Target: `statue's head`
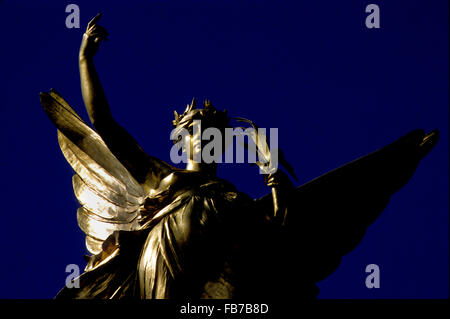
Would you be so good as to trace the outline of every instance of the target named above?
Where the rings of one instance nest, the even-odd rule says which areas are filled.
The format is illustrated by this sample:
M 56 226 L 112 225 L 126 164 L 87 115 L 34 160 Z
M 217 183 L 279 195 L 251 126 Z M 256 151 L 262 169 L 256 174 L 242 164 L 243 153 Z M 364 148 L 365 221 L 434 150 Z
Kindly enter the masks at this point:
M 230 127 L 230 119 L 227 114 L 227 110 L 219 111 L 213 106 L 209 100 L 205 100 L 203 104 L 204 108 L 197 108 L 195 99 L 194 97 L 191 104 L 188 104 L 184 112 L 180 115 L 174 110 L 175 118 L 172 122 L 174 128 L 173 135 L 179 138 L 173 141 L 176 143 L 183 139 L 184 139 L 184 147 L 190 146 L 191 150 L 191 157 L 196 153 L 201 152 L 201 138 L 204 131 L 209 128 L 215 128 L 220 131 L 222 138 L 222 145 L 224 145 L 224 140 L 223 140 L 225 128 Z M 194 128 L 194 125 L 200 123 L 200 130 Z M 182 130 L 187 130 L 188 134 L 180 134 Z

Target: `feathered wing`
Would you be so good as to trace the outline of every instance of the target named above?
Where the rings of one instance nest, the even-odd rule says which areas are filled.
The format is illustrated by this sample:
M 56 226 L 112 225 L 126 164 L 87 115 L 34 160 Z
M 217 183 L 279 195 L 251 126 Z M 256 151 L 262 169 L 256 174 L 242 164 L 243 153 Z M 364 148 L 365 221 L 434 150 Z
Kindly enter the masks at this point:
M 93 254 L 98 254 L 102 249 L 102 242 L 115 231 L 122 230 L 139 230 L 138 220 L 140 208 L 144 202 L 145 194 L 142 187 L 112 153 L 98 134 L 87 125 L 83 121 L 62 97 L 56 91 L 52 90 L 48 93 L 41 93 L 40 97 L 43 108 L 58 130 L 58 138 L 61 149 L 65 157 L 76 173 L 73 177 L 73 186 L 76 197 L 82 206 L 77 211 L 77 218 L 79 226 L 86 235 L 86 247 Z
M 287 231 L 286 244 L 285 249 L 287 254 L 294 254 L 300 257 L 304 274 L 308 278 L 314 282 L 324 279 L 336 270 L 343 256 L 353 250 L 360 242 L 365 234 L 367 228 L 381 213 L 389 202 L 391 196 L 407 183 L 413 174 L 420 161 L 434 146 L 438 139 L 438 132 L 434 131 L 427 135 L 421 130 L 415 130 L 389 145 L 381 149 L 323 175 L 293 190 L 289 196 L 288 213 L 285 227 Z M 256 201 L 257 209 L 266 210 L 270 214 L 273 209 L 272 198 L 270 194 Z

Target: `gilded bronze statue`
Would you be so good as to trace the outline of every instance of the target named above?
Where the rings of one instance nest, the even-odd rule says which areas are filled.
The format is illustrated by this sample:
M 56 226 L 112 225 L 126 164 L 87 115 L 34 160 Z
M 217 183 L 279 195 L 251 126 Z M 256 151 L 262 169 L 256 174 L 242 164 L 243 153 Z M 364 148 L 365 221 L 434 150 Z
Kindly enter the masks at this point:
M 334 170 L 299 187 L 294 187 L 288 175 L 281 169 L 267 174 L 265 180 L 269 188 L 269 194 L 259 199 L 254 199 L 236 189 L 231 183 L 216 176 L 217 163 L 196 162 L 189 157 L 186 169 L 180 169 L 147 154 L 113 117 L 94 65 L 94 57 L 101 43 L 109 34 L 98 24 L 99 14 L 89 23 L 80 47 L 79 64 L 83 99 L 91 122 L 95 130 L 91 129 L 57 92 L 41 93 L 41 102 L 45 111 L 58 130 L 58 138 L 62 152 L 76 173 L 73 177 L 74 192 L 81 205 L 77 212 L 78 225 L 86 235 L 86 245 L 90 253 L 85 271 L 79 278 L 80 288 L 63 288 L 56 298 L 148 298 L 237 298 L 242 297 L 285 298 L 314 298 L 319 291 L 315 284 L 335 271 L 342 257 L 356 247 L 363 237 L 367 228 L 385 208 L 393 194 L 407 183 L 421 160 L 434 146 L 439 138 L 437 130 L 425 135 L 424 130 L 415 130 L 381 149 Z M 175 114 L 174 128 L 186 128 L 190 133 L 185 142 L 192 150 L 191 155 L 197 151 L 191 127 L 194 120 L 202 120 L 202 130 L 212 126 L 221 130 L 230 126 L 228 114 L 217 109 L 207 100 L 200 109 L 192 101 L 183 114 Z M 285 171 L 293 175 L 288 162 L 279 160 Z

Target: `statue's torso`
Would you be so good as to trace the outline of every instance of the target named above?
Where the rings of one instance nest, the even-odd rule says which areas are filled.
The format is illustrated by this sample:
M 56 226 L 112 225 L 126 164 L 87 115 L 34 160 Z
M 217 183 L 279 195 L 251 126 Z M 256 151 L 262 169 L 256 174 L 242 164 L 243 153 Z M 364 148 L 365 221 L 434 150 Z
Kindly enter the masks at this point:
M 152 191 L 146 204 L 147 216 L 143 215 L 142 224 L 144 229 L 148 228 L 149 232 L 141 253 L 138 264 L 138 273 L 141 298 L 167 298 L 187 296 L 209 298 L 229 298 L 233 296 L 234 286 L 231 279 L 233 270 L 230 263 L 243 226 L 245 211 L 251 206 L 252 200 L 244 194 L 237 191 L 233 185 L 221 179 L 207 177 L 195 172 L 176 171 L 172 173 L 162 180 L 158 188 Z

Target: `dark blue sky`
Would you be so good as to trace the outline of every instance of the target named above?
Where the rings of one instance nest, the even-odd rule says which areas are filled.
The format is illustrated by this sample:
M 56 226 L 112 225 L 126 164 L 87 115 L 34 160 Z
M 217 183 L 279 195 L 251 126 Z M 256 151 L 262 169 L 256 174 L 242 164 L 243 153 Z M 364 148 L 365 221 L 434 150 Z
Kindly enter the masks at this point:
M 320 284 L 322 298 L 447 298 L 449 293 L 449 41 L 449 2 L 444 0 L 424 1 L 170 1 L 76 1 L 81 11 L 82 29 L 66 29 L 65 1 L 41 2 L 0 0 L 1 76 L 0 80 L 1 152 L 2 182 L 0 298 L 52 298 L 65 283 L 65 265 L 74 263 L 84 267 L 84 237 L 76 222 L 77 203 L 71 185 L 72 170 L 63 157 L 57 144 L 56 130 L 41 109 L 37 93 L 56 88 L 82 116 L 86 118 L 80 90 L 77 60 L 79 44 L 87 22 L 98 12 L 103 12 L 101 23 L 110 33 L 110 40 L 102 45 L 96 63 L 114 115 L 136 138 L 148 153 L 168 161 L 171 144 L 169 137 L 174 108 L 181 112 L 194 96 L 200 99 L 209 98 L 216 107 L 228 109 L 231 115 L 250 118 L 263 127 L 278 127 L 281 147 L 295 168 L 301 183 L 385 145 L 415 128 L 431 129 L 439 128 L 442 140 L 429 156 L 423 160 L 414 177 L 393 199 L 383 214 L 370 228 L 360 246 L 344 258 L 338 271 Z M 259 197 L 267 192 L 255 167 L 226 164 L 220 174 L 254 197 Z M 365 286 L 365 266 L 372 263 L 379 265 L 381 272 L 381 288 L 369 290 Z M 381 10 L 381 29 L 365 28 L 365 5 L 377 3 Z

